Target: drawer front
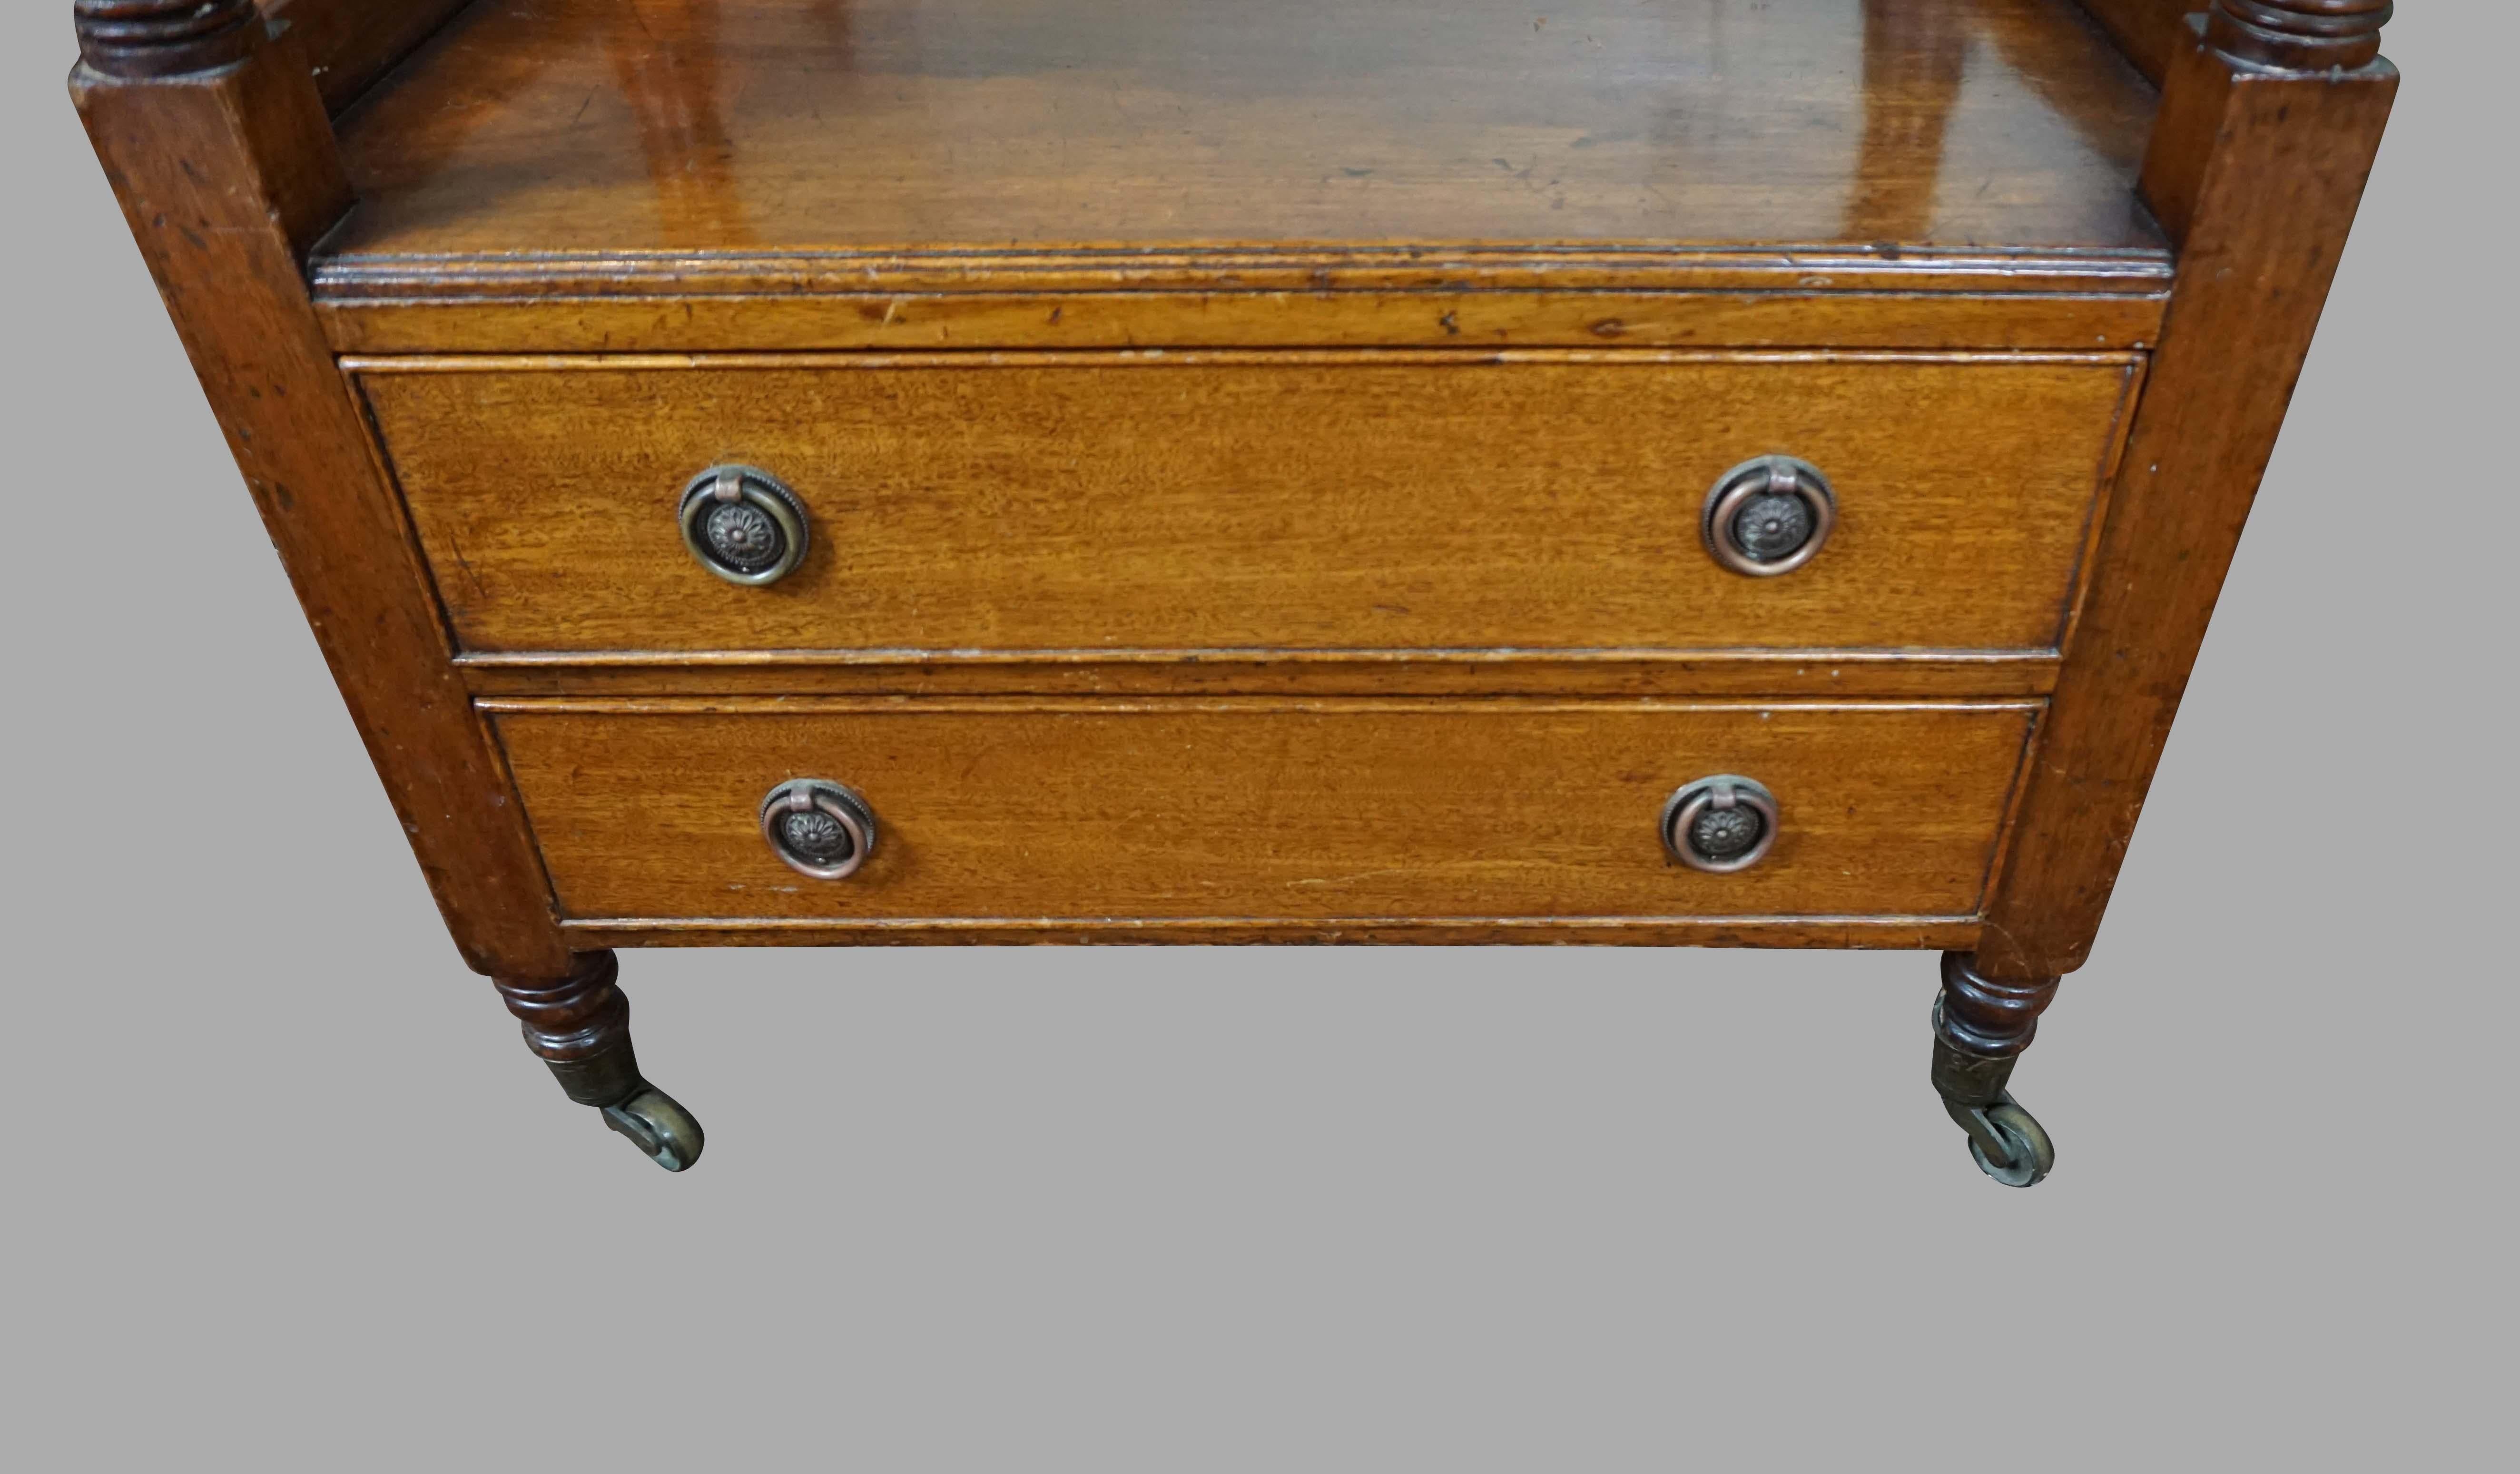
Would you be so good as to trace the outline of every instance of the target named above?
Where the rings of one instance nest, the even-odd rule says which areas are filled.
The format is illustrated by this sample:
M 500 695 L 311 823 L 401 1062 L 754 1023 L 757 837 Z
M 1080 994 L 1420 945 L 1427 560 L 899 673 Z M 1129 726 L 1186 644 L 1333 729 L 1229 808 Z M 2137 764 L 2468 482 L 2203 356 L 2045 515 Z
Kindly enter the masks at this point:
M 370 361 L 355 365 L 460 640 L 472 651 L 1923 648 L 2042 650 L 2057 644 L 2133 359 L 1608 355 L 1208 354 L 710 360 Z M 1795 572 L 1753 578 L 1719 567 L 1700 541 L 1706 493 L 1729 468 L 1773 453 L 1809 461 L 1832 483 L 1838 512 L 1824 547 Z M 729 462 L 763 468 L 793 488 L 807 509 L 810 551 L 795 572 L 764 588 L 713 577 L 686 549 L 675 510 L 694 475 Z
M 1038 702 L 820 700 L 775 702 L 489 702 L 566 916 L 575 919 L 1273 918 L 1969 916 L 1977 910 L 2036 704 L 1769 706 L 1665 702 L 1296 700 Z M 1772 851 L 1747 871 L 1711 874 L 1674 863 L 1659 826 L 1667 797 L 1696 779 L 1722 773 L 1750 779 L 1772 790 L 1781 812 Z M 842 880 L 808 879 L 774 854 L 760 827 L 761 800 L 781 782 L 822 779 L 855 789 L 874 813 L 878 839 L 863 867 Z

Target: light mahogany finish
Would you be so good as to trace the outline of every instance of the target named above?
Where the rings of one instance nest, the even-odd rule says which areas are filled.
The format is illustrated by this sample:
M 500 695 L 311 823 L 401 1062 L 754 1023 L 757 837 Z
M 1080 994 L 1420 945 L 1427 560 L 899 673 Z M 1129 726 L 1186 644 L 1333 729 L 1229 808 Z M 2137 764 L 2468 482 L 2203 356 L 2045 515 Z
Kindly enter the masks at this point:
M 2058 0 L 1778 0 L 1660 4 L 1585 0 L 1535 8 L 1518 0 L 477 0 L 403 76 L 344 121 L 344 152 L 365 205 L 327 253 L 339 257 L 901 248 L 1333 243 L 1893 244 L 1964 248 L 1994 242 L 2035 253 L 2158 251 L 2161 243 L 2129 194 L 2153 102 L 2138 78 Z
M 640 1074 L 610 947 L 1039 941 L 1587 942 L 1945 949 L 1930 1082 L 1990 1175 L 2025 1186 L 2054 1166 L 2053 1144 L 2009 1090 L 2035 1019 L 2089 953 L 2345 242 L 2398 82 L 2378 52 L 2387 0 L 75 0 L 76 96 L 117 195 L 450 927 L 566 1090 L 669 1169 L 697 1158 L 698 1123 Z M 1699 547 L 1700 502 L 1719 471 L 1765 453 L 1816 461 L 1839 494 L 1830 545 L 1781 578 L 1724 573 Z M 673 514 L 688 478 L 728 461 L 766 467 L 803 493 L 814 551 L 790 580 L 739 589 L 692 562 Z M 1776 852 L 1736 876 L 1672 864 L 1655 822 L 1675 786 L 1725 770 L 1768 782 L 1787 813 Z M 778 864 L 755 827 L 762 794 L 790 776 L 856 784 L 885 836 L 858 876 L 816 883 Z
M 2145 76 L 2157 84 L 2167 71 L 2172 56 L 2184 48 L 2189 39 L 2187 19 L 2205 0 L 2078 0 L 2084 10 L 2090 12 Z
M 110 76 L 82 67 L 72 85 L 83 119 L 321 647 L 461 952 L 477 970 L 562 977 L 571 963 L 552 917 L 542 868 L 510 794 L 507 774 L 452 664 L 445 627 L 349 387 L 339 376 L 303 293 L 299 253 L 349 202 L 302 53 L 287 38 L 206 75 L 150 80 Z
M 2061 0 L 1779 0 L 1654 6 L 1592 0 L 1541 14 L 1497 0 L 1247 5 L 1236 0 L 1076 0 L 1012 9 L 989 0 L 483 0 L 345 124 L 344 151 L 365 203 L 314 263 L 318 296 L 345 352 L 1364 344 L 2139 347 L 2157 327 L 2169 257 L 2130 191 L 2152 103 L 2147 88 Z
M 1042 650 L 1777 648 L 2053 649 L 2136 364 L 2127 357 L 1924 359 L 1716 356 L 1278 354 L 653 362 L 361 362 L 356 366 L 460 639 L 469 650 Z M 1728 468 L 1770 451 L 1801 455 L 1832 477 L 1841 511 L 1834 534 L 1808 566 L 1774 579 L 1726 572 L 1702 551 L 1698 516 L 1707 490 Z M 769 588 L 737 588 L 709 575 L 684 549 L 671 509 L 689 477 L 722 461 L 759 465 L 794 486 L 814 517 L 806 566 Z
M 1082 266 L 1058 274 L 1060 287 L 1036 290 L 841 290 L 821 272 L 745 277 L 757 290 L 674 295 L 606 294 L 614 278 L 511 297 L 427 287 L 434 268 L 400 267 L 389 281 L 320 272 L 318 309 L 337 349 L 349 354 L 404 354 L 876 349 L 884 350 L 1341 347 L 1690 347 L 1891 349 L 2119 350 L 2150 347 L 2167 302 L 2166 277 L 2154 271 L 2094 273 L 2034 290 L 1959 290 L 1959 276 L 1916 284 L 1918 290 L 1838 290 L 1841 269 L 1820 261 L 1796 270 L 1740 274 L 1767 284 L 1749 290 L 1700 285 L 1679 290 L 1553 283 L 1548 290 L 1488 287 L 1485 271 L 1443 271 L 1418 289 L 1140 290 L 1117 284 L 1148 273 L 1140 267 Z M 1280 269 L 1294 281 L 1386 277 L 1351 264 Z M 859 288 L 896 273 L 886 265 L 865 264 L 840 274 Z M 1992 270 L 1977 280 L 2022 286 L 2025 274 Z M 1688 271 L 1691 283 L 1732 272 Z
M 1850 706 L 1531 701 L 767 701 L 576 703 L 526 699 L 490 702 L 567 918 L 741 918 L 832 925 L 1024 917 L 1073 928 L 1106 919 L 1427 921 L 1881 917 L 1963 920 L 1976 913 L 2036 703 Z M 1776 791 L 1785 813 L 1774 853 L 1740 874 L 1703 874 L 1668 860 L 1655 827 L 1663 802 L 1684 782 L 1721 772 L 1752 777 Z M 882 837 L 862 871 L 844 881 L 809 881 L 779 862 L 756 826 L 762 795 L 788 778 L 824 778 L 855 787 L 875 809 Z
M 2153 99 L 2065 0 L 1705 0 L 1647 8 L 1602 0 L 1538 15 L 1496 0 L 1243 5 L 1236 0 L 1067 0 L 1011 10 L 990 0 L 483 0 L 345 124 L 345 153 L 366 203 L 311 264 L 320 310 L 345 354 L 965 347 L 1519 345 L 2143 347 L 2159 326 L 2171 259 L 2130 191 Z
M 2056 717 L 2027 783 L 2023 839 L 1991 913 L 1981 965 L 2006 977 L 2070 971 L 2087 958 L 2299 374 L 2397 91 L 2398 73 L 2384 61 L 2309 78 L 2268 71 L 2221 55 L 2191 36 L 2173 64 L 2170 95 L 2145 171 L 2146 196 L 2200 268 L 2182 285 L 2114 493 L 2099 556 L 2104 569 L 2057 685 Z M 2363 0 L 2318 1 L 2364 28 L 2338 43 L 2373 42 L 2384 8 Z
M 310 71 L 328 108 L 337 113 L 351 104 L 467 5 L 471 0 L 263 0 L 264 14 L 287 26 L 292 38 L 305 49 Z
M 2060 659 L 2053 651 L 1559 649 L 1240 649 L 1189 650 L 550 652 L 469 653 L 456 660 L 468 687 L 478 695 L 832 694 L 1161 693 L 1647 695 L 1652 694 L 1949 697 L 2038 695 L 2051 691 Z

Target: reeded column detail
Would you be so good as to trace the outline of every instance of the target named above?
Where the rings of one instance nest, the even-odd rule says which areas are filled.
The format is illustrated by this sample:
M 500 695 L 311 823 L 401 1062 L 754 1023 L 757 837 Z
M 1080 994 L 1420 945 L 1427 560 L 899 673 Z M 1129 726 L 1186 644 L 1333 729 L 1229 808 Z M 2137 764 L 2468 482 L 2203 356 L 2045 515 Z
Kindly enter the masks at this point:
M 2231 61 L 2255 67 L 2293 72 L 2361 68 L 2379 57 L 2380 31 L 2393 15 L 2393 0 L 2214 0 L 2207 22 L 2207 45 Z
M 83 61 L 94 70 L 111 76 L 153 77 L 210 70 L 245 58 L 264 36 L 255 0 L 74 0 L 74 22 Z
M 626 996 L 617 988 L 618 964 L 616 954 L 607 951 L 579 955 L 577 969 L 558 981 L 494 977 L 493 982 L 511 1012 L 520 1020 L 525 1045 L 548 1065 L 570 1098 L 584 1105 L 603 1106 L 620 1103 L 639 1090 L 641 1082 L 629 1032 L 630 1011 Z
M 1958 1106 L 1984 1106 L 2002 1098 L 2016 1061 L 2035 1037 L 2038 1017 L 2052 1001 L 2061 980 L 2057 975 L 2024 980 L 1994 979 L 1980 973 L 1971 955 L 1946 952 L 1941 959 L 1941 993 L 1935 1012 L 1933 1083 L 1946 1101 Z

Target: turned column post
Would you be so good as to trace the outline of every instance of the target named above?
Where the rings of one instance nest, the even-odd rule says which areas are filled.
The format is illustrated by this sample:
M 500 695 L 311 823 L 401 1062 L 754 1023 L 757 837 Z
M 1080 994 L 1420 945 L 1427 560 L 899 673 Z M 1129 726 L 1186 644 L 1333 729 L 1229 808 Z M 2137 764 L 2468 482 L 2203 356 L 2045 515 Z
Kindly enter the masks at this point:
M 2362 68 L 2379 59 L 2381 29 L 2394 14 L 2393 0 L 2214 0 L 2206 21 L 2203 45 L 2228 61 L 2280 72 L 2307 73 Z
M 609 950 L 578 955 L 576 969 L 559 980 L 494 976 L 493 983 L 511 1012 L 519 1020 L 526 1047 L 547 1064 L 566 1094 L 577 1103 L 601 1108 L 622 1103 L 643 1088 L 629 1030 L 630 1004 L 618 987 L 617 956 Z
M 255 0 L 74 0 L 74 19 L 83 64 L 100 74 L 123 77 L 157 77 L 210 71 L 243 60 L 263 40 Z
M 1935 1048 L 1931 1081 L 1948 1103 L 1960 1108 L 1995 1104 L 2004 1094 L 2016 1060 L 2035 1039 L 2038 1018 L 2052 1001 L 2061 979 L 2053 976 L 2024 980 L 1992 979 L 1977 972 L 1969 955 L 1946 953 L 1941 962 L 1941 990 L 1934 1015 Z
M 494 975 L 493 982 L 509 1009 L 519 1020 L 525 1045 L 549 1069 L 572 1101 L 599 1109 L 606 1123 L 669 1171 L 683 1171 L 696 1161 L 704 1143 L 704 1132 L 685 1108 L 647 1081 L 639 1069 L 630 1031 L 630 1005 L 618 986 L 617 955 L 608 950 L 577 955 L 575 968 L 559 980 Z

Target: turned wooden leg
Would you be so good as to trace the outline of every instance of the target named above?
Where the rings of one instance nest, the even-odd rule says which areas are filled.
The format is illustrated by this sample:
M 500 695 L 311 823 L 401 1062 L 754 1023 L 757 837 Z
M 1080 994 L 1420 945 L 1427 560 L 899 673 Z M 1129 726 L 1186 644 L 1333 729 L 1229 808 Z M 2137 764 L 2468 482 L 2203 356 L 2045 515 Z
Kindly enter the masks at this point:
M 492 979 L 509 1009 L 520 1020 L 526 1046 L 546 1063 L 571 1100 L 600 1109 L 606 1122 L 668 1171 L 683 1171 L 698 1158 L 705 1139 L 697 1121 L 680 1104 L 641 1077 L 629 1030 L 629 1004 L 617 985 L 618 958 L 609 950 L 576 955 L 571 974 L 557 981 L 497 976 Z
M 1931 1079 L 1950 1115 L 1969 1136 L 1971 1152 L 1986 1175 L 2009 1186 L 2030 1186 L 2043 1179 L 2053 1166 L 2054 1149 L 2041 1124 L 2013 1100 L 2006 1086 L 2018 1057 L 2035 1037 L 2037 1019 L 2052 1000 L 2061 978 L 2054 975 L 2018 981 L 1990 978 L 1977 971 L 1973 955 L 1946 952 L 1941 962 L 1942 987 L 1934 1008 L 1934 1047 Z

